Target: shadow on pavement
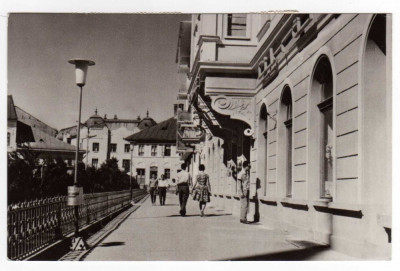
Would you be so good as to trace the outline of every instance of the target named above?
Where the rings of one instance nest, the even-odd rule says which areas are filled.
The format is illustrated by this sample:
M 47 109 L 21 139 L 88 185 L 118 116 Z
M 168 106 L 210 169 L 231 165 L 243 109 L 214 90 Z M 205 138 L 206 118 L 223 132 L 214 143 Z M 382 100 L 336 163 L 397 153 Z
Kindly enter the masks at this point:
M 105 247 L 118 246 L 125 245 L 125 242 L 104 242 L 106 243 L 102 243 L 98 246 L 101 247 Z
M 208 217 L 214 217 L 225 216 L 229 216 L 233 214 L 228 213 L 226 214 L 206 214 L 203 216 Z
M 262 223 L 258 222 L 249 222 L 245 225 L 264 225 Z
M 213 217 L 228 216 L 233 215 L 231 214 L 205 214 L 204 217 Z M 197 216 L 200 217 L 200 214 L 188 214 L 190 215 L 185 215 L 185 217 L 193 217 Z M 174 215 L 166 216 L 167 217 L 181 217 L 181 215 L 177 214 L 178 215 Z
M 185 217 L 189 217 L 200 216 L 200 214 L 192 214 L 188 215 L 183 216 Z M 165 217 L 183 217 L 179 214 L 175 214 L 177 215 L 171 215 Z
M 226 259 L 224 260 L 239 261 L 303 261 L 308 260 L 314 256 L 321 252 L 329 249 L 329 246 L 324 246 L 320 245 L 322 246 L 317 246 L 312 248 L 291 250 L 287 251 L 280 252 L 276 252 L 265 254 L 249 256 L 241 257 L 230 259 Z

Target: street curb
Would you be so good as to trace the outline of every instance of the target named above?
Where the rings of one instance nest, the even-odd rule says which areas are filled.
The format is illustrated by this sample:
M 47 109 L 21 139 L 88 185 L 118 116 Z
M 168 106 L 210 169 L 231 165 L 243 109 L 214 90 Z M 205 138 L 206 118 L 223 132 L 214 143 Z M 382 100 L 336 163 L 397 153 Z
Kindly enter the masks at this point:
M 90 248 L 84 251 L 71 251 L 62 257 L 59 261 L 83 261 L 86 256 L 95 248 L 108 236 L 124 222 L 132 213 L 138 209 L 141 205 L 149 196 L 147 193 L 139 202 L 129 208 L 118 215 L 112 220 L 103 228 L 90 237 L 87 241 Z

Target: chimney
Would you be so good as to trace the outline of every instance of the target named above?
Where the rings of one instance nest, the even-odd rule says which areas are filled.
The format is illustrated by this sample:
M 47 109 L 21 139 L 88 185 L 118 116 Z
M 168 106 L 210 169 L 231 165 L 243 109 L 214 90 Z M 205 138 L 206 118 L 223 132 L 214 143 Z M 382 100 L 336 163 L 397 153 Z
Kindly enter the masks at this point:
M 114 115 L 114 119 L 117 119 L 117 115 Z

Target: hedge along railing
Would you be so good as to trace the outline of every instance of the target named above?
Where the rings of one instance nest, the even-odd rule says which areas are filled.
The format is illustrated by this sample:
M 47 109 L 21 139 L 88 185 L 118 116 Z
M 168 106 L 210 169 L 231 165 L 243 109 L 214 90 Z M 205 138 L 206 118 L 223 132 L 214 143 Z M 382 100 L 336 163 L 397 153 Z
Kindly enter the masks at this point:
M 12 260 L 20 260 L 31 255 L 41 249 L 61 239 L 74 231 L 74 207 L 66 204 L 67 196 L 61 196 L 59 197 L 47 198 L 8 206 L 7 222 L 8 232 L 8 258 Z M 129 189 L 124 191 L 110 192 L 87 194 L 84 195 L 84 204 L 79 206 L 79 228 L 91 224 L 128 206 L 131 202 Z M 141 199 L 147 194 L 145 190 L 133 190 L 133 199 L 135 202 Z

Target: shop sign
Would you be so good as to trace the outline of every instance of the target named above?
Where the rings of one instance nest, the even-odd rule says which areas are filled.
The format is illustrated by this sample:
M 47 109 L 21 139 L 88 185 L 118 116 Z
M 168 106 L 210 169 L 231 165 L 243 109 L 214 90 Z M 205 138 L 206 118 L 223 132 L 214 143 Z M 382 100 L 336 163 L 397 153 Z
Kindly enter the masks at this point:
M 185 144 L 195 144 L 204 141 L 206 135 L 205 131 L 202 127 L 191 124 L 182 124 L 179 126 L 178 133 L 178 140 Z

